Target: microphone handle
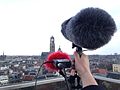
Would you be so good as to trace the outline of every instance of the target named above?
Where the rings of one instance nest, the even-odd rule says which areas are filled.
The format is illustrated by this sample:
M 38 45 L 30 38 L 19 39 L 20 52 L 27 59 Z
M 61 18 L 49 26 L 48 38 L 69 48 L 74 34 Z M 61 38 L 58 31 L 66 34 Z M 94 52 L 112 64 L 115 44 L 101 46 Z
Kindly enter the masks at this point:
M 79 55 L 81 58 L 82 52 L 82 48 L 80 47 L 76 47 L 76 51 Z
M 73 43 L 72 44 L 72 48 L 76 48 L 76 52 L 79 54 L 80 58 L 82 53 L 83 52 L 82 47 L 80 47 L 76 45 Z
M 82 48 L 75 45 L 74 47 L 76 47 L 76 51 L 79 55 L 80 59 L 83 51 Z M 72 69 L 75 69 L 75 60 L 74 60 L 72 65 Z

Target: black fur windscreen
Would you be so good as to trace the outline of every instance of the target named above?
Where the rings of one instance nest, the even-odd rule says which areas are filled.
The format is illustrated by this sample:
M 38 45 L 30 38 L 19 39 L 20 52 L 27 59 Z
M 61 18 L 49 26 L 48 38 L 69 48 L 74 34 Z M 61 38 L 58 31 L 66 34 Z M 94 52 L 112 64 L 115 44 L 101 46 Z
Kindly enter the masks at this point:
M 112 17 L 105 11 L 101 9 L 97 8 L 92 8 L 93 7 L 89 8 L 86 8 L 82 10 L 74 16 L 67 20 L 63 22 L 61 31 L 65 38 L 69 40 L 75 44 L 76 45 L 80 47 L 86 48 L 89 49 L 96 49 L 101 47 L 109 42 L 116 31 L 116 25 Z

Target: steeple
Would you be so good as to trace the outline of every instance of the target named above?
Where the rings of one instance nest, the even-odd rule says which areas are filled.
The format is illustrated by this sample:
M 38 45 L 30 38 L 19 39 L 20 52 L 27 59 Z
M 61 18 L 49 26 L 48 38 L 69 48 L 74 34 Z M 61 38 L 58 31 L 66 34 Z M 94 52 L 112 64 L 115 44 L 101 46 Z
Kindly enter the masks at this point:
M 55 40 L 53 36 L 51 36 L 50 39 L 50 52 L 55 52 Z
M 2 60 L 4 61 L 6 57 L 6 54 L 5 56 L 4 52 L 3 50 Z
M 3 57 L 4 55 L 4 50 L 3 52 Z
M 62 51 L 59 45 L 58 51 Z

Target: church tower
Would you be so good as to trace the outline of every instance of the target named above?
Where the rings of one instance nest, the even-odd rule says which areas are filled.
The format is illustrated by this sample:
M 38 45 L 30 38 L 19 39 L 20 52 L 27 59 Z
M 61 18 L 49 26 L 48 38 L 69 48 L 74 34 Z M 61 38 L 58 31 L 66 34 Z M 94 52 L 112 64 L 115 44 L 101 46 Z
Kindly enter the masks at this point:
M 55 52 L 55 41 L 53 35 L 50 39 L 50 52 Z

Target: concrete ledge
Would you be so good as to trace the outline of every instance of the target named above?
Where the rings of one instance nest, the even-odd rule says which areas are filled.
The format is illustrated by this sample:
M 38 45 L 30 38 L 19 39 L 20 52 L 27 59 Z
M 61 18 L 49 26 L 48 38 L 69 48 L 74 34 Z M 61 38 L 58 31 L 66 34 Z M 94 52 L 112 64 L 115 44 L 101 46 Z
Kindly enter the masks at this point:
M 35 85 L 35 81 L 30 81 L 32 82 L 28 82 L 24 83 L 26 82 L 20 83 L 18 85 L 18 83 L 14 85 L 12 85 L 0 87 L 0 90 L 13 90 L 21 88 L 32 87 L 36 86 Z M 64 78 L 60 77 L 58 78 L 53 78 L 39 81 L 37 81 L 37 85 L 39 86 L 40 85 L 52 83 L 61 82 L 59 81 L 64 81 Z
M 120 80 L 109 78 L 98 76 L 94 76 L 95 79 L 103 81 L 107 81 L 108 82 L 120 84 Z
M 66 86 L 64 80 L 64 78 L 62 77 L 57 77 L 55 78 L 47 79 L 45 80 L 37 81 L 37 90 L 51 90 L 49 89 L 56 90 L 66 90 Z M 106 87 L 107 90 L 120 90 L 120 80 L 113 79 L 99 76 L 94 76 L 98 83 Z M 30 81 L 32 82 L 25 82 L 21 83 L 17 84 L 19 83 L 16 84 L 2 87 L 0 87 L 0 90 L 36 90 L 34 89 L 35 83 L 35 81 Z

